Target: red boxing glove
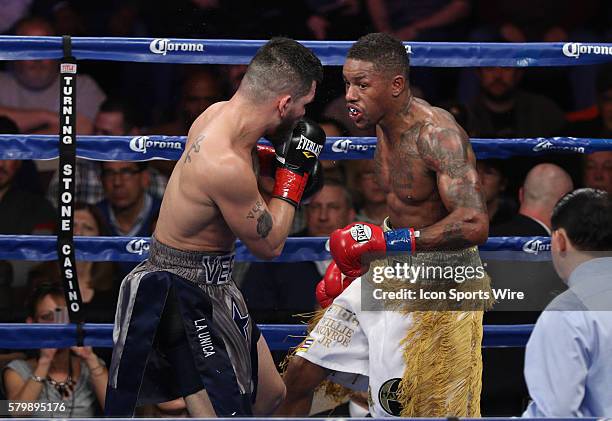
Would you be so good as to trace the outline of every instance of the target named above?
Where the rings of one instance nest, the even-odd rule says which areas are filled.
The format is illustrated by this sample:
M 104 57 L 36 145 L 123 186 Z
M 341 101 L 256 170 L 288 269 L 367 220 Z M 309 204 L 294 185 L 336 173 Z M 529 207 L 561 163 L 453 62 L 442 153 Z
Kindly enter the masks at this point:
M 350 224 L 342 229 L 338 229 L 332 232 L 329 243 L 331 255 L 339 268 L 345 276 L 358 277 L 366 273 L 369 269 L 369 262 L 361 262 L 364 255 L 376 256 L 385 255 L 387 248 L 385 237 L 381 226 L 363 222 L 359 222 Z
M 318 283 L 315 291 L 317 300 L 323 309 L 332 304 L 333 300 L 343 292 L 352 282 L 356 278 L 350 277 L 345 277 L 340 270 L 333 260 L 328 267 L 322 280 Z
M 276 152 L 274 147 L 266 145 L 260 145 L 258 144 L 256 148 L 259 164 L 259 172 L 261 176 L 274 177 L 275 173 L 276 165 Z

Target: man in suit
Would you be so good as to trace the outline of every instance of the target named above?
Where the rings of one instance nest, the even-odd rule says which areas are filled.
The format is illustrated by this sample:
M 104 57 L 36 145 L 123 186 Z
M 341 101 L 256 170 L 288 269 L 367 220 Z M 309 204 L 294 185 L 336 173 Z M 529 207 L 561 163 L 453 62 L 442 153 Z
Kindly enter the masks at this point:
M 550 236 L 552 210 L 560 198 L 573 189 L 573 183 L 566 171 L 554 164 L 545 163 L 536 165 L 529 171 L 519 192 L 520 211 L 510 220 L 490 229 L 490 236 Z M 483 352 L 483 369 L 482 412 L 484 416 L 506 416 L 517 415 L 524 410 L 529 395 L 521 372 L 524 362 L 524 348 L 485 348 Z M 549 262 L 511 262 L 512 270 L 508 269 L 508 262 L 499 262 L 491 261 L 487 267 L 496 283 L 497 287 L 517 288 L 530 297 L 538 296 L 545 300 L 549 291 L 558 290 L 562 285 Z M 524 324 L 535 323 L 540 313 L 538 305 L 532 304 L 524 308 L 512 306 L 503 309 L 499 306 L 494 307 L 495 311 L 484 313 L 485 324 Z
M 496 227 L 491 227 L 490 236 L 550 236 L 550 231 L 552 210 L 559 199 L 569 192 L 573 190 L 573 181 L 567 172 L 558 166 L 549 163 L 535 165 L 528 173 L 522 186 L 519 191 L 519 198 L 520 206 L 518 214 L 507 222 Z

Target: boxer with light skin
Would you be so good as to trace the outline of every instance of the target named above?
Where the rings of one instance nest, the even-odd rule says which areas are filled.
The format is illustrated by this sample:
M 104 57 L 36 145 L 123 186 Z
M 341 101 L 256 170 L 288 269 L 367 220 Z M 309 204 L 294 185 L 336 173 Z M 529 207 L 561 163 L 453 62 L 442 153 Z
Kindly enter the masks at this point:
M 330 237 L 330 250 L 338 269 L 331 266 L 322 282 L 327 282 L 325 290 L 335 292 L 325 298 L 318 288 L 316 297 L 327 305 L 341 290 L 346 288 L 323 317 L 322 323 L 344 323 L 333 314 L 354 314 L 357 319 L 346 325 L 353 333 L 335 353 L 334 340 L 317 334 L 317 326 L 310 334 L 312 341 L 292 358 L 284 377 L 287 388 L 287 398 L 277 413 L 290 416 L 306 416 L 316 386 L 331 374 L 342 371 L 370 376 L 369 382 L 372 398 L 370 408 L 372 416 L 401 415 L 386 408 L 376 395 L 383 392 L 384 380 L 378 381 L 387 371 L 394 378 L 404 369 L 391 361 L 398 361 L 397 353 L 407 352 L 398 343 L 412 327 L 422 328 L 418 321 L 407 321 L 398 311 L 396 316 L 381 316 L 386 321 L 369 332 L 365 322 L 375 315 L 360 315 L 359 293 L 364 277 L 350 283 L 338 274 L 339 270 L 348 277 L 357 277 L 368 273 L 372 257 L 382 258 L 390 253 L 409 255 L 424 251 L 447 251 L 461 253 L 470 248 L 470 258 L 478 258 L 475 246 L 486 241 L 488 234 L 488 217 L 484 198 L 475 165 L 475 156 L 466 133 L 448 112 L 413 96 L 408 81 L 408 56 L 401 42 L 386 34 L 378 33 L 363 36 L 351 47 L 343 68 L 347 112 L 359 129 L 376 126 L 377 144 L 375 158 L 375 176 L 387 195 L 388 216 L 383 227 L 358 221 L 332 233 Z M 462 376 L 463 385 L 434 405 L 441 413 L 427 413 L 427 405 L 415 409 L 403 408 L 401 416 L 460 416 L 480 414 L 471 401 L 479 383 L 471 390 Z M 383 365 L 366 364 L 368 343 L 370 347 L 383 346 L 390 355 L 382 355 L 375 360 L 385 360 Z M 389 331 L 403 324 L 397 343 L 384 345 L 389 338 L 374 337 L 382 331 Z M 449 385 L 462 375 L 449 374 L 456 368 L 438 367 Z M 474 311 L 470 317 L 482 331 L 482 311 Z M 466 349 L 456 349 L 457 354 L 472 353 L 474 349 Z M 429 340 L 428 331 L 421 330 L 421 340 Z M 434 394 L 424 389 L 417 389 L 418 394 Z M 447 328 L 436 328 L 439 335 L 444 335 Z M 404 379 L 420 374 L 404 372 Z M 478 358 L 480 341 L 477 333 L 473 340 L 478 342 Z M 388 317 L 397 317 L 396 322 L 390 322 Z M 419 402 L 420 397 L 413 396 L 413 402 Z M 378 351 L 369 351 L 370 357 Z
M 238 90 L 230 100 L 211 105 L 192 124 L 184 151 L 168 182 L 147 260 L 123 280 L 115 325 L 113 358 L 105 412 L 107 416 L 130 416 L 149 386 L 157 391 L 161 381 L 166 389 L 156 402 L 184 397 L 188 413 L 194 417 L 268 415 L 282 402 L 285 390 L 264 338 L 250 318 L 242 295 L 231 278 L 234 245 L 238 237 L 257 258 L 270 259 L 280 255 L 290 230 L 295 210 L 311 185 L 316 185 L 318 156 L 326 139 L 321 127 L 304 120 L 305 106 L 314 99 L 317 84 L 322 80 L 322 65 L 313 53 L 295 41 L 276 37 L 260 48 L 251 62 Z M 265 201 L 258 187 L 258 174 L 276 178 L 269 200 Z M 146 366 L 148 356 L 162 359 L 167 370 L 152 374 L 153 365 Z M 275 147 L 257 147 L 257 141 L 264 135 Z M 158 327 L 136 321 L 158 319 Z

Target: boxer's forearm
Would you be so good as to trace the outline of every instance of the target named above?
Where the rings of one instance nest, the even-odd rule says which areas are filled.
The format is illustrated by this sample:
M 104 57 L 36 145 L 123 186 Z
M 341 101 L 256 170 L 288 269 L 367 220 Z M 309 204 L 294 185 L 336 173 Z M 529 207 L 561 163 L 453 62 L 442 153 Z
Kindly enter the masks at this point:
M 487 214 L 479 211 L 467 209 L 457 209 L 441 220 L 431 226 L 420 229 L 418 237 L 416 239 L 416 250 L 454 250 L 482 244 L 487 240 L 489 223 Z
M 257 233 L 261 239 L 249 247 L 250 251 L 258 257 L 265 259 L 272 259 L 279 256 L 283 250 L 286 239 L 292 226 L 295 213 L 295 207 L 287 202 L 277 198 L 272 198 L 267 205 L 267 210 L 263 209 L 257 216 Z

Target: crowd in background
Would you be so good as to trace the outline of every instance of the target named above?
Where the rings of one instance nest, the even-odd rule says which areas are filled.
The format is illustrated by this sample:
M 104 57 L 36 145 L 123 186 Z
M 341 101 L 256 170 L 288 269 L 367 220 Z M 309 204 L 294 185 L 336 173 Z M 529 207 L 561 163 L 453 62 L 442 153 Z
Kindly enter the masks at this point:
M 406 41 L 541 42 L 612 42 L 612 3 L 601 0 L 304 0 L 300 1 L 178 0 L 173 2 L 113 1 L 4 0 L 0 12 L 0 34 L 37 35 L 260 39 L 281 35 L 300 40 L 354 40 L 367 32 L 384 31 Z M 411 81 L 414 94 L 451 112 L 471 137 L 510 138 L 565 136 L 612 138 L 612 65 L 554 68 L 411 68 Z M 193 120 L 212 103 L 229 98 L 238 87 L 246 66 L 153 64 L 87 61 L 81 63 L 77 94 L 78 134 L 115 135 L 155 134 L 185 136 Z M 489 213 L 491 236 L 550 236 L 552 208 L 561 196 L 579 186 L 595 187 L 612 193 L 612 151 L 583 155 L 552 155 L 477 162 Z M 163 161 L 146 163 L 77 161 L 75 235 L 151 236 L 173 162 Z M 108 350 L 45 350 L 27 354 L 6 350 L 0 357 L 0 365 L 8 364 L 1 393 L 14 399 L 49 393 L 76 398 L 80 410 L 67 415 L 84 416 L 99 413 L 103 401 L 98 376 L 107 376 Z M 324 161 L 326 181 L 322 190 L 296 214 L 293 236 L 325 236 L 355 220 L 381 223 L 386 214 L 385 194 L 379 186 L 372 161 Z M 0 134 L 58 134 L 58 66 L 55 60 L 4 62 L 0 74 Z M 314 289 L 329 262 L 238 264 L 235 275 L 256 321 L 294 323 L 293 315 L 316 309 Z M 0 160 L 0 234 L 51 234 L 55 232 L 58 180 L 55 162 Z M 4 261 L 0 263 L 0 322 L 53 322 L 64 302 L 56 287 L 61 275 L 57 262 Z M 485 357 L 483 415 L 518 415 L 526 405 L 526 392 L 521 379 L 522 349 L 511 355 L 498 350 Z M 112 323 L 119 284 L 135 263 L 79 262 L 76 268 L 89 322 Z M 346 113 L 340 67 L 325 67 L 325 79 L 306 114 L 321 124 L 328 136 L 373 136 L 373 132 L 354 128 Z M 28 395 L 14 395 L 24 378 L 34 375 L 55 378 L 53 382 L 33 386 Z M 512 315 L 501 321 L 492 316 L 491 323 L 533 322 L 538 315 Z M 514 374 L 519 386 L 496 385 L 493 379 Z M 169 405 L 158 410 L 170 414 L 179 413 L 182 407 Z

